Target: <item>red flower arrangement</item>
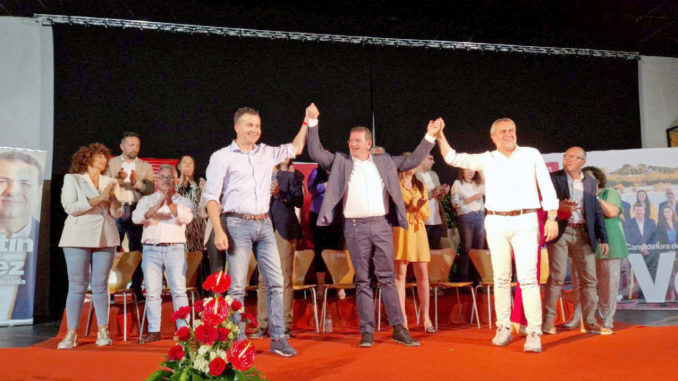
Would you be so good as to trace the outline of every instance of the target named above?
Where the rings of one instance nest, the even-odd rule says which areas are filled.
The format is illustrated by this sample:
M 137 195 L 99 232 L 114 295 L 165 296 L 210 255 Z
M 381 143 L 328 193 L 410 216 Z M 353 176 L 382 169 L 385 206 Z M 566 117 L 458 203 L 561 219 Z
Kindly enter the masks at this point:
M 234 313 L 240 313 L 243 323 L 257 326 L 254 316 L 244 311 L 242 303 L 227 296 L 223 297 L 218 295 L 228 290 L 231 281 L 227 274 L 221 272 L 210 275 L 203 284 L 204 289 L 215 293 L 215 297 L 197 301 L 191 306 L 182 307 L 172 314 L 172 321 L 183 320 L 189 325 L 178 329 L 175 334 L 178 343 L 170 349 L 166 360 L 160 366 L 167 368 L 156 371 L 149 376 L 147 380 L 191 379 L 228 380 L 265 380 L 264 376 L 253 367 L 255 351 L 254 345 L 246 340 L 236 340 L 244 327 L 232 320 Z M 192 309 L 197 319 L 190 321 Z

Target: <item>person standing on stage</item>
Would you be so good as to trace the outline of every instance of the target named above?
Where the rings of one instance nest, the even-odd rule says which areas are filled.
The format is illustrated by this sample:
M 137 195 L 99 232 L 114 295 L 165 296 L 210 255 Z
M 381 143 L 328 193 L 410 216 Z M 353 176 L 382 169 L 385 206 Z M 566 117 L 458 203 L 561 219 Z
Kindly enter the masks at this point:
M 294 208 L 303 207 L 304 196 L 303 187 L 304 175 L 299 171 L 295 169 L 291 159 L 287 159 L 279 164 L 273 174 L 274 179 L 272 183 L 271 194 L 270 214 L 280 259 L 283 278 L 283 316 L 285 327 L 285 334 L 287 338 L 292 336 L 291 330 L 293 322 L 293 267 L 297 242 L 303 237 L 301 227 Z M 261 271 L 258 278 L 257 298 L 257 319 L 258 325 L 257 329 L 249 338 L 262 338 L 267 334 L 268 324 L 265 278 Z
M 315 107 L 312 103 L 306 110 L 306 117 L 292 143 L 274 147 L 257 143 L 262 133 L 259 111 L 248 107 L 238 108 L 234 117 L 235 140 L 228 146 L 217 151 L 211 156 L 207 171 L 207 183 L 204 192 L 209 218 L 213 227 L 215 247 L 220 250 L 227 250 L 228 273 L 232 281 L 228 292 L 233 298 L 242 302 L 247 278 L 250 256 L 253 251 L 266 281 L 267 312 L 269 317 L 269 331 L 271 338 L 271 351 L 283 357 L 289 357 L 297 354 L 285 338 L 285 327 L 283 319 L 283 279 L 280 259 L 269 211 L 273 168 L 279 163 L 302 153 L 307 135 L 307 120 Z M 240 315 L 236 313 L 235 319 L 240 324 Z M 223 207 L 219 208 L 220 196 Z M 244 326 L 241 332 L 244 337 Z
M 98 326 L 96 346 L 112 345 L 108 327 L 109 309 L 108 276 L 113 264 L 115 249 L 120 243 L 114 219 L 122 215 L 122 206 L 115 196 L 118 185 L 115 179 L 103 175 L 107 167 L 110 150 L 101 143 L 93 143 L 82 147 L 73 155 L 69 173 L 64 176 L 64 182 L 61 194 L 61 203 L 68 216 L 65 222 L 59 245 L 63 249 L 67 267 L 69 287 L 66 302 L 67 333 L 64 338 L 58 345 L 57 349 L 71 349 L 78 345 L 76 332 L 79 324 L 82 307 L 88 287 L 91 283 L 92 300 L 95 310 Z
M 149 163 L 138 158 L 141 142 L 138 133 L 128 131 L 123 133 L 120 145 L 121 155 L 111 159 L 106 174 L 109 177 L 117 178 L 121 188 L 119 198 L 123 206 L 123 214 L 116 222 L 121 244 L 126 234 L 127 235 L 129 251 L 142 251 L 141 243 L 142 227 L 133 223 L 131 217 L 136 207 L 138 201 L 142 196 L 151 194 L 155 191 L 153 180 L 153 169 Z M 133 274 L 131 287 L 139 300 L 143 299 L 141 287 L 144 275 L 139 265 Z
M 429 218 L 425 222 L 425 227 L 428 241 L 431 249 L 442 249 L 441 238 L 448 236 L 447 219 L 441 204 L 441 200 L 447 195 L 451 187 L 447 184 L 441 184 L 438 176 L 436 172 L 432 170 L 434 159 L 432 154 L 428 154 L 424 160 L 419 166 L 416 173 L 417 179 L 423 183 L 427 190 L 430 214 Z
M 550 174 L 559 200 L 559 236 L 547 245 L 549 260 L 549 275 L 546 287 L 544 302 L 543 332 L 550 334 L 556 334 L 554 323 L 556 308 L 567 270 L 567 258 L 572 257 L 572 270 L 579 281 L 579 294 L 581 299 L 584 322 L 584 330 L 589 333 L 604 334 L 611 334 L 612 331 L 598 324 L 595 317 L 597 297 L 597 286 L 595 252 L 599 246 L 604 256 L 608 254 L 607 235 L 603 211 L 597 199 L 597 182 L 595 178 L 583 175 L 582 168 L 586 162 L 586 153 L 581 147 L 570 147 L 563 156 L 563 169 Z
M 539 151 L 533 148 L 517 146 L 516 124 L 510 118 L 502 118 L 495 121 L 490 128 L 490 136 L 497 149 L 479 154 L 458 153 L 449 145 L 441 128 L 437 136 L 442 155 L 449 165 L 457 167 L 483 171 L 485 179 L 486 209 L 485 227 L 494 275 L 495 307 L 497 318 L 497 332 L 491 343 L 498 346 L 507 346 L 512 340 L 510 325 L 511 300 L 511 260 L 513 251 L 515 258 L 517 275 L 522 291 L 528 325 L 526 330 L 528 335 L 524 347 L 525 352 L 541 352 L 541 329 L 542 317 L 540 293 L 537 272 L 539 229 L 537 211 L 542 208 L 549 212 L 545 227 L 545 235 L 548 242 L 558 235 L 557 214 L 558 200 L 545 163 Z M 542 197 L 541 204 L 539 198 L 540 193 Z
M 470 253 L 470 249 L 485 249 L 485 233 L 484 222 L 485 218 L 484 201 L 483 201 L 485 190 L 481 172 L 468 169 L 458 169 L 458 178 L 453 184 L 451 192 L 452 194 L 452 202 L 457 212 L 457 220 L 460 237 L 461 250 L 458 256 L 457 266 L 458 272 L 458 281 L 469 281 Z
M 393 327 L 393 341 L 408 346 L 419 346 L 419 342 L 411 338 L 403 322 L 403 317 L 394 280 L 394 261 L 393 226 L 408 227 L 406 212 L 398 178 L 398 172 L 403 172 L 417 167 L 434 146 L 435 136 L 441 127 L 439 123 L 430 121 L 424 138 L 409 157 L 393 157 L 387 154 L 371 154 L 369 149 L 373 146 L 372 133 L 365 127 L 355 127 L 351 130 L 348 142 L 350 155 L 329 152 L 324 149 L 320 141 L 318 130 L 319 111 L 314 107 L 309 123 L 308 146 L 310 157 L 330 173 L 317 223 L 320 227 L 329 225 L 343 214 L 345 240 L 355 272 L 355 280 L 357 291 L 357 304 L 361 334 L 360 347 L 371 347 L 374 342 L 375 318 L 373 293 L 370 283 L 370 262 L 374 263 L 375 275 L 381 287 L 389 322 Z
M 140 339 L 140 343 L 151 343 L 160 339 L 163 272 L 165 273 L 172 296 L 174 311 L 188 304 L 185 273 L 187 269 L 186 253 L 186 227 L 194 218 L 192 202 L 177 193 L 175 181 L 177 175 L 173 166 L 164 164 L 159 167 L 157 174 L 158 191 L 150 195 L 142 197 L 132 215 L 132 219 L 135 224 L 143 225 L 143 234 L 141 239 L 143 244 L 142 266 L 147 297 L 148 335 Z M 177 328 L 186 324 L 183 319 L 178 319 Z

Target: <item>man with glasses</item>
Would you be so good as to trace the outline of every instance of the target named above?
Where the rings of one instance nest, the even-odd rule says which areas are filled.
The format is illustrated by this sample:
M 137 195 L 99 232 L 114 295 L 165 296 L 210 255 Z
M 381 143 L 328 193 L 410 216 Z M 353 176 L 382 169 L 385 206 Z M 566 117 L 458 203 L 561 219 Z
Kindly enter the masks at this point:
M 159 167 L 157 174 L 158 191 L 150 195 L 142 197 L 132 215 L 132 221 L 136 224 L 143 225 L 143 233 L 141 239 L 143 244 L 142 267 L 147 297 L 148 335 L 140 339 L 140 343 L 148 343 L 158 341 L 160 337 L 162 301 L 161 297 L 163 274 L 163 268 L 171 293 L 175 311 L 189 303 L 186 294 L 186 280 L 185 276 L 187 265 L 185 254 L 185 246 L 186 240 L 185 233 L 186 225 L 190 223 L 194 217 L 193 212 L 192 202 L 176 193 L 175 180 L 178 176 L 173 166 L 164 164 Z M 182 318 L 177 321 L 177 327 L 187 324 Z
M 552 173 L 551 177 L 559 202 L 558 214 L 559 234 L 557 238 L 547 244 L 549 259 L 549 276 L 546 288 L 544 303 L 544 318 L 542 326 L 543 333 L 556 334 L 554 323 L 556 307 L 567 271 L 567 256 L 572 258 L 571 271 L 577 273 L 579 281 L 579 290 L 584 321 L 582 331 L 597 334 L 611 334 L 612 331 L 599 325 L 595 317 L 597 297 L 597 281 L 595 269 L 595 253 L 599 245 L 605 257 L 608 251 L 607 236 L 604 224 L 604 215 L 597 198 L 597 181 L 592 177 L 584 176 L 581 169 L 586 163 L 586 153 L 582 148 L 574 146 L 568 149 L 563 156 L 563 169 Z

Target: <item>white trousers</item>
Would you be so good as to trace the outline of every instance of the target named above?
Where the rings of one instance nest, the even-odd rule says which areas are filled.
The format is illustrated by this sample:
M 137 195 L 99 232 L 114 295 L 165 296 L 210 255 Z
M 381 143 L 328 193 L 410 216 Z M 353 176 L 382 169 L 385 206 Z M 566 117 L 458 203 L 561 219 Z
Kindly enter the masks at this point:
M 528 334 L 534 332 L 541 335 L 542 313 L 539 283 L 537 277 L 537 268 L 539 248 L 539 230 L 537 213 L 529 213 L 524 215 L 514 216 L 507 216 L 487 215 L 485 221 L 485 227 L 488 245 L 490 250 L 494 277 L 495 308 L 498 327 L 510 328 L 511 302 L 512 253 L 515 257 L 517 276 L 521 289 L 525 314 L 528 322 L 527 329 Z

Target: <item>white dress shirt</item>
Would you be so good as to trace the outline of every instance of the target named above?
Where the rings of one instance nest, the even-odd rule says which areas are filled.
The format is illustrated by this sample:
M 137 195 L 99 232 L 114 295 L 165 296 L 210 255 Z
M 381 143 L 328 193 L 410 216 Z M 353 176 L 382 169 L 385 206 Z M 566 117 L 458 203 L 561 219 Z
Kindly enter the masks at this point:
M 367 160 L 362 160 L 352 157 L 353 163 L 353 168 L 349 179 L 347 192 L 344 195 L 344 207 L 343 211 L 345 218 L 361 218 L 381 216 L 388 214 L 389 210 L 388 196 L 382 179 L 374 162 L 371 153 Z
M 172 215 L 169 207 L 165 205 L 158 209 L 155 214 L 148 219 L 145 216 L 147 211 L 159 203 L 161 199 L 165 197 L 161 192 L 156 192 L 140 199 L 135 210 L 132 214 L 132 221 L 136 224 L 144 224 L 141 242 L 145 244 L 176 243 L 186 243 L 185 233 L 186 225 L 191 222 L 194 217 L 192 203 L 191 201 L 175 193 L 172 198 L 173 203 L 177 206 L 177 216 Z
M 121 168 L 127 173 L 127 175 L 123 182 L 124 186 L 120 187 L 120 191 L 119 200 L 124 204 L 133 204 L 137 202 L 137 198 L 136 193 L 133 189 L 133 184 L 131 184 L 130 177 L 133 170 L 136 170 L 136 164 L 137 158 L 130 162 L 127 162 L 123 156 Z
M 516 146 L 515 150 L 508 157 L 495 150 L 477 154 L 457 153 L 453 148 L 444 158 L 447 163 L 456 167 L 483 171 L 485 178 L 486 202 L 486 209 L 493 211 L 508 211 L 543 207 L 544 210 L 557 210 L 559 203 L 548 171 L 542 156 L 536 148 Z M 541 206 L 539 199 L 539 191 L 542 197 Z
M 425 221 L 425 225 L 438 225 L 442 224 L 442 221 L 438 207 L 439 203 L 436 198 L 431 198 L 428 200 L 430 212 L 430 217 Z M 437 186 L 441 184 L 435 184 L 435 183 L 431 174 L 432 171 L 420 171 L 420 177 L 425 186 L 429 193 Z
M 485 188 L 483 183 L 479 185 L 474 182 L 461 182 L 460 180 L 456 180 L 452 187 L 452 200 L 458 215 L 463 215 L 474 212 L 484 211 L 484 203 L 482 198 L 466 203 L 463 201 L 477 194 L 485 194 Z
M 578 224 L 586 222 L 583 213 L 584 190 L 583 179 L 583 173 L 580 173 L 580 179 L 575 179 L 571 178 L 569 174 L 566 174 L 570 195 L 570 200 L 577 202 L 578 206 L 575 210 L 573 210 L 569 219 L 569 222 Z

